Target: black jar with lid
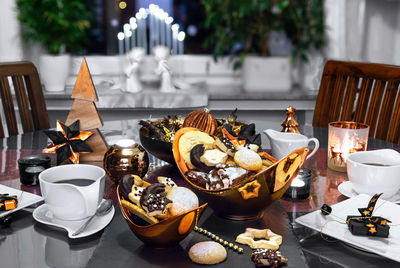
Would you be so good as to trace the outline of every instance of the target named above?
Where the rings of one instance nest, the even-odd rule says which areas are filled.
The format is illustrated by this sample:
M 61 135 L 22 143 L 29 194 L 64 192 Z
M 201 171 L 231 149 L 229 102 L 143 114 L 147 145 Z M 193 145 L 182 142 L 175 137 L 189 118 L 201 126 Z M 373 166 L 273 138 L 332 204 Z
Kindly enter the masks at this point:
M 30 155 L 20 158 L 18 161 L 19 168 L 20 178 L 21 183 L 27 185 L 37 185 L 39 184 L 38 177 L 41 172 L 46 169 L 51 167 L 51 160 L 49 156 L 41 155 Z

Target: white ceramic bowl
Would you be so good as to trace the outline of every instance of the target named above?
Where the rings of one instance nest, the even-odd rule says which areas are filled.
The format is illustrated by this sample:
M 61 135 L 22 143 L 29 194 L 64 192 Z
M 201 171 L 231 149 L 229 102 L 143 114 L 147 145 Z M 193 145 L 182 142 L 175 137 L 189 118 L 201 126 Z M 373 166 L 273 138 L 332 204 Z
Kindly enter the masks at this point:
M 347 160 L 347 172 L 349 180 L 352 182 L 353 188 L 356 192 L 372 195 L 379 193 L 383 193 L 382 198 L 387 199 L 395 195 L 400 189 L 400 153 L 391 149 L 382 149 L 380 150 L 357 152 L 350 154 Z M 370 165 L 371 163 L 380 164 L 386 166 Z

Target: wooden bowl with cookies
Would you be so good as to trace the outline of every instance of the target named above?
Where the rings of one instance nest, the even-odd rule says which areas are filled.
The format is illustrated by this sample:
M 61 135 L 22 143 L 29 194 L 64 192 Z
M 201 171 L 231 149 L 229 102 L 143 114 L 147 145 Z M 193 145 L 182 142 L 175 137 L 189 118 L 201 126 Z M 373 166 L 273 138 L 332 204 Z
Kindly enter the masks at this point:
M 226 130 L 222 130 L 223 136 L 219 137 L 196 128 L 190 127 L 184 127 L 175 133 L 173 144 L 173 155 L 182 176 L 192 187 L 201 200 L 208 203 L 217 215 L 234 220 L 246 220 L 260 217 L 265 208 L 282 197 L 301 168 L 309 151 L 307 148 L 298 149 L 279 161 L 261 150 L 258 145 L 250 143 L 252 139 L 240 140 Z
M 134 175 L 126 175 L 120 182 L 117 188 L 117 195 L 119 204 L 122 214 L 131 230 L 143 243 L 155 249 L 163 249 L 175 246 L 189 234 L 195 227 L 203 211 L 207 204 L 200 205 L 197 196 L 188 188 L 177 186 L 171 179 L 163 177 L 158 177 L 158 183 L 151 184 Z

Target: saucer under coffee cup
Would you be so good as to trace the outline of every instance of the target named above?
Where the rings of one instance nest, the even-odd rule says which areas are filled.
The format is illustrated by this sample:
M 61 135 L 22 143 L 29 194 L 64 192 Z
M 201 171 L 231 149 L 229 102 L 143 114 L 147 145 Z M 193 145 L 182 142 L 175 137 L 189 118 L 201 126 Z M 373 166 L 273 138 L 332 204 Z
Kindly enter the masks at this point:
M 104 195 L 105 181 L 105 171 L 101 168 L 93 165 L 81 164 L 72 164 L 53 167 L 45 170 L 39 175 L 40 188 L 46 204 L 55 217 L 62 220 L 82 220 L 95 214 L 96 210 Z

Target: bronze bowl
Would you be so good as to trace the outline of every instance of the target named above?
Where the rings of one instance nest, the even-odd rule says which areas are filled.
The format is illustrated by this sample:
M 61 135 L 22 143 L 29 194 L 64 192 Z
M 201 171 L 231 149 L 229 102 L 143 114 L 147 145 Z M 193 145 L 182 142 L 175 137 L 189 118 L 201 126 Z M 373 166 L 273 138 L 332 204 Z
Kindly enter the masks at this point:
M 141 127 L 139 131 L 140 137 L 140 141 L 142 145 L 149 153 L 158 158 L 171 164 L 175 165 L 175 162 L 172 151 L 172 144 L 173 143 L 160 140 L 150 137 L 149 136 L 145 128 Z
M 173 146 L 173 154 L 179 170 L 182 176 L 191 186 L 200 199 L 209 204 L 216 214 L 222 217 L 234 220 L 245 220 L 254 219 L 262 216 L 263 210 L 274 202 L 282 197 L 300 170 L 304 162 L 309 151 L 307 148 L 301 148 L 294 151 L 284 158 L 276 162 L 268 168 L 250 177 L 239 185 L 219 190 L 208 190 L 198 186 L 190 181 L 185 175 L 188 170 L 185 162 L 179 152 L 179 139 L 185 132 L 189 131 L 198 130 L 193 128 L 181 128 L 175 135 Z
M 131 230 L 136 236 L 139 239 L 145 244 L 155 249 L 163 249 L 175 246 L 189 234 L 195 227 L 203 211 L 207 204 L 204 204 L 197 208 L 177 216 L 170 217 L 155 224 L 147 225 L 139 225 L 136 216 L 131 214 L 127 209 L 122 206 L 121 202 L 124 198 L 120 191 L 119 187 L 118 185 L 117 190 L 118 201 L 122 214 Z

